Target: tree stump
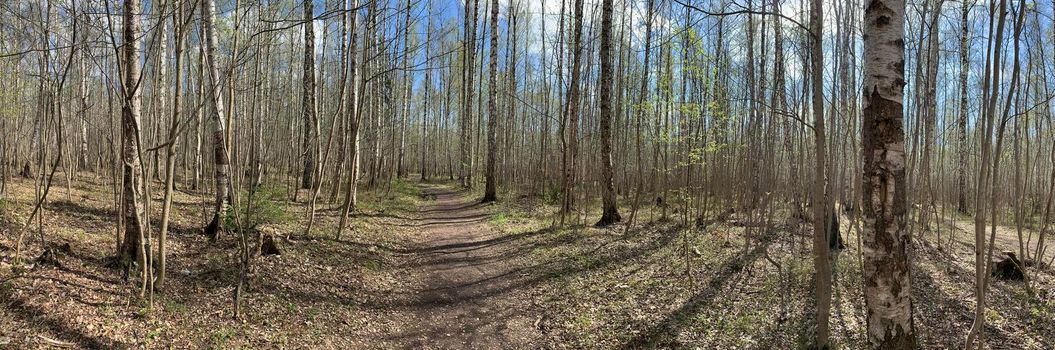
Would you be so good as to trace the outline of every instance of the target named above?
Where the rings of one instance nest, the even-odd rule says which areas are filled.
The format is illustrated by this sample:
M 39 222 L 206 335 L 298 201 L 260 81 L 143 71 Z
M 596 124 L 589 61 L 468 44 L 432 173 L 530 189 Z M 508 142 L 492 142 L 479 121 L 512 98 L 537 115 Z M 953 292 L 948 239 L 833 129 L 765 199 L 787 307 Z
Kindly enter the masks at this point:
M 1022 269 L 1022 265 L 1013 252 L 1006 251 L 1003 252 L 1004 258 L 997 262 L 993 267 L 991 275 L 998 279 L 1006 281 L 1020 281 L 1024 280 L 1024 272 Z
M 263 235 L 260 252 L 262 256 L 275 255 L 281 255 L 281 251 L 279 249 L 275 239 L 273 235 L 269 233 Z

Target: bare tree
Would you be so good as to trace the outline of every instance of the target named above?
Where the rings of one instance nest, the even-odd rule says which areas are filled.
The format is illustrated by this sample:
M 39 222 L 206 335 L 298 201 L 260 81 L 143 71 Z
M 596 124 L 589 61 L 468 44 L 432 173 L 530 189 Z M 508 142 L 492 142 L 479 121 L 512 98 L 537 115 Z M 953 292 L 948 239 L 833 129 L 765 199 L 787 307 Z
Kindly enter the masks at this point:
M 563 200 L 561 208 L 561 226 L 565 221 L 565 215 L 573 211 L 575 192 L 576 172 L 578 164 L 576 159 L 578 151 L 579 107 L 583 50 L 582 36 L 583 26 L 583 0 L 575 0 L 573 10 L 574 21 L 572 39 L 572 65 L 570 73 L 569 87 L 567 93 L 564 114 L 567 121 L 563 137 L 565 141 L 563 181 Z
M 406 157 L 406 131 L 410 109 L 410 96 L 412 81 L 410 77 L 409 58 L 412 54 L 410 42 L 410 27 L 412 2 L 407 0 L 405 8 L 403 43 L 403 63 L 402 61 L 403 76 L 402 113 L 400 126 L 396 176 L 400 178 L 405 178 L 407 169 L 404 164 L 404 160 Z
M 184 127 L 181 123 L 181 106 L 183 69 L 183 55 L 185 47 L 185 36 L 187 24 L 192 16 L 185 16 L 184 2 L 177 0 L 173 0 L 174 11 L 172 17 L 175 41 L 174 58 L 175 58 L 174 71 L 175 90 L 172 95 L 172 102 L 171 121 L 166 139 L 163 145 L 165 153 L 164 190 L 158 245 L 158 275 L 156 283 L 156 287 L 163 289 L 166 277 L 166 248 L 175 178 L 176 148 Z M 162 50 L 161 55 L 165 55 Z
M 143 176 L 140 156 L 141 152 L 140 120 L 141 104 L 140 77 L 141 73 L 139 49 L 141 42 L 141 4 L 139 0 L 124 0 L 122 57 L 123 69 L 122 89 L 123 101 L 121 116 L 122 136 L 121 156 L 123 179 L 123 195 L 124 237 L 120 255 L 123 263 L 129 266 L 133 261 L 141 268 L 145 270 L 145 227 L 143 206 L 141 201 L 143 190 Z
M 481 202 L 486 203 L 496 201 L 496 153 L 497 105 L 497 95 L 498 33 L 498 21 L 499 5 L 498 0 L 491 0 L 490 30 L 489 89 L 488 104 L 488 118 L 487 141 L 488 145 L 485 174 L 485 192 Z
M 611 122 L 613 117 L 612 102 L 612 80 L 613 74 L 612 35 L 613 0 L 603 0 L 601 14 L 600 70 L 599 95 L 601 152 L 602 180 L 602 216 L 596 225 L 602 227 L 622 220 L 618 210 L 616 200 L 612 154 L 612 132 Z
M 315 90 L 315 45 L 313 0 L 303 0 L 304 19 L 304 40 L 302 102 L 304 121 L 302 150 L 304 164 L 301 179 L 301 188 L 316 188 L 316 175 L 319 150 L 320 146 L 318 140 L 319 128 Z
M 816 271 L 815 282 L 815 317 L 816 327 L 813 347 L 826 349 L 829 345 L 829 322 L 831 302 L 831 269 L 829 258 L 829 237 L 826 225 L 829 221 L 829 200 L 827 168 L 826 132 L 824 110 L 823 74 L 824 62 L 822 42 L 823 24 L 823 13 L 822 0 L 810 0 L 810 66 L 811 102 L 813 119 L 814 149 L 814 176 L 812 188 L 812 208 L 814 233 L 813 238 L 813 258 Z
M 212 239 L 216 238 L 219 232 L 227 230 L 226 223 L 231 198 L 230 179 L 230 159 L 225 140 L 226 130 L 226 123 L 224 119 L 224 107 L 221 99 L 219 64 L 216 59 L 217 41 L 217 33 L 214 27 L 215 19 L 215 0 L 205 0 L 202 13 L 203 38 L 205 50 L 205 58 L 208 87 L 207 103 L 213 124 L 214 182 L 215 201 L 213 218 L 205 229 L 204 233 Z
M 472 188 L 472 158 L 471 153 L 472 141 L 472 117 L 471 113 L 473 101 L 473 82 L 475 62 L 476 40 L 476 24 L 478 19 L 479 5 L 479 0 L 466 1 L 465 8 L 462 78 L 462 97 L 461 110 L 459 114 L 460 154 L 459 178 L 463 187 Z
M 348 96 L 345 99 L 346 106 L 344 110 L 346 122 L 350 124 L 349 138 L 351 144 L 347 146 L 351 155 L 348 164 L 347 178 L 345 182 L 345 196 L 341 208 L 341 214 L 335 239 L 339 240 L 346 226 L 349 213 L 355 208 L 359 170 L 359 159 L 360 155 L 359 142 L 360 111 L 359 106 L 359 87 L 356 55 L 357 47 L 357 18 L 356 11 L 348 11 L 346 15 L 348 48 L 347 62 L 341 62 L 348 71 L 345 92 Z M 356 9 L 359 5 L 359 0 L 349 0 L 348 9 Z

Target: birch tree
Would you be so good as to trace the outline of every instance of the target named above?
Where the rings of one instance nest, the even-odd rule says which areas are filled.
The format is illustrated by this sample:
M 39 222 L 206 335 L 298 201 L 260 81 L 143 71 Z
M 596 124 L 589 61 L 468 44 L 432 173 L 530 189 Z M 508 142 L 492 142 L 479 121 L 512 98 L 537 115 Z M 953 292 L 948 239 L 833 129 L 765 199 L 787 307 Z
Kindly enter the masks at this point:
M 905 2 L 901 0 L 869 0 L 865 7 L 864 22 L 863 122 L 862 126 L 864 167 L 863 178 L 863 215 L 865 223 L 863 229 L 864 294 L 867 308 L 867 334 L 870 345 L 877 349 L 908 349 L 916 347 L 916 337 L 912 317 L 911 283 L 909 253 L 911 238 L 906 229 L 907 193 L 905 174 L 905 140 L 903 127 L 904 43 Z
M 231 199 L 230 184 L 230 159 L 225 140 L 226 130 L 226 123 L 224 117 L 224 108 L 221 96 L 221 85 L 220 68 L 216 58 L 217 42 L 217 35 L 215 27 L 215 0 L 205 0 L 202 10 L 203 44 L 205 48 L 206 77 L 208 86 L 207 106 L 213 125 L 212 137 L 214 158 L 214 186 L 215 198 L 213 218 L 205 229 L 205 234 L 212 239 L 216 238 L 219 232 L 226 231 L 226 222 Z

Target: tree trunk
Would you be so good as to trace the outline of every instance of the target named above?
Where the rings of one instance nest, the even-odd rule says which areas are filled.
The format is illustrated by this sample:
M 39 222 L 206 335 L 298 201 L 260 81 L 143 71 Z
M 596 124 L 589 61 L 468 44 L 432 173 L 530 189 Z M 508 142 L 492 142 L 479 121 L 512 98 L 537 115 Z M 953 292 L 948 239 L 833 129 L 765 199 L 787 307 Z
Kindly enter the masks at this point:
M 957 211 L 962 214 L 968 214 L 967 197 L 967 162 L 969 145 L 967 140 L 968 116 L 968 71 L 970 67 L 968 46 L 969 36 L 969 17 L 971 4 L 964 0 L 961 15 L 961 28 L 959 48 L 960 62 L 960 71 L 959 75 L 960 93 L 958 126 L 957 161 Z
M 613 116 L 612 103 L 613 68 L 612 45 L 612 34 L 613 0 L 603 0 L 601 17 L 600 62 L 599 95 L 601 156 L 602 178 L 602 216 L 595 226 L 602 227 L 622 220 L 618 210 L 616 200 L 612 154 L 612 128 L 611 124 Z
M 217 33 L 214 27 L 215 19 L 215 0 L 207 0 L 203 7 L 202 18 L 204 28 L 206 53 L 206 58 L 209 92 L 207 104 L 214 124 L 213 134 L 214 168 L 215 201 L 213 218 L 203 232 L 214 241 L 220 232 L 226 231 L 230 198 L 230 160 L 225 140 L 226 130 L 226 123 L 224 119 L 224 109 L 221 98 L 219 65 L 216 58 L 217 42 Z
M 179 0 L 174 0 L 175 13 L 172 18 L 175 29 L 175 57 L 174 74 L 175 88 L 172 98 L 172 112 L 171 123 L 165 145 L 165 184 L 158 247 L 158 275 L 156 283 L 157 288 L 163 288 L 166 277 L 166 247 L 174 185 L 174 181 L 176 146 L 179 141 L 181 110 L 182 78 L 182 63 L 185 40 L 183 33 L 185 32 L 184 22 L 183 5 Z M 168 25 L 165 25 L 166 31 L 168 31 Z M 164 50 L 160 53 L 164 56 Z
M 123 173 L 123 195 L 124 237 L 120 255 L 122 263 L 128 266 L 134 261 L 141 268 L 145 268 L 145 256 L 141 253 L 143 249 L 145 224 L 143 219 L 145 214 L 140 200 L 143 192 L 143 178 L 140 155 L 141 150 L 140 121 L 141 103 L 140 76 L 141 72 L 139 49 L 141 42 L 141 4 L 139 0 L 125 0 L 123 20 L 124 24 L 122 54 L 124 69 L 124 78 L 122 82 L 122 90 L 124 101 L 122 109 L 122 140 L 121 157 Z
M 459 113 L 460 153 L 460 159 L 459 176 L 462 186 L 468 188 L 472 187 L 471 169 L 472 167 L 471 146 L 472 118 L 473 80 L 475 61 L 475 42 L 476 22 L 478 18 L 478 0 L 466 1 L 464 32 L 462 86 L 462 98 L 461 113 Z
M 421 137 L 420 180 L 424 181 L 428 180 L 429 176 L 426 159 L 428 154 L 429 149 L 427 140 L 428 134 L 429 102 L 431 95 L 432 80 L 431 79 L 431 69 L 429 65 L 430 57 L 429 58 L 432 36 L 432 28 L 431 24 L 432 14 L 432 1 L 428 0 L 426 14 L 427 21 L 425 25 L 426 38 L 424 44 L 424 59 L 425 57 L 424 65 L 425 69 L 423 102 L 422 115 L 422 122 Z M 438 158 L 438 153 L 432 155 Z
M 564 113 L 567 119 L 567 124 L 564 137 L 566 141 L 563 181 L 563 202 L 561 210 L 561 224 L 564 225 L 564 215 L 571 212 L 574 206 L 575 188 L 577 164 L 577 144 L 578 136 L 580 79 L 582 67 L 583 47 L 582 43 L 583 19 L 583 0 L 575 0 L 573 11 L 574 15 L 574 22 L 572 42 L 572 61 L 571 74 Z
M 499 5 L 498 0 L 491 0 L 490 29 L 490 51 L 489 74 L 488 119 L 487 142 L 488 149 L 487 153 L 485 173 L 485 192 L 481 202 L 486 203 L 496 201 L 496 154 L 497 110 L 497 89 L 498 29 L 498 21 Z
M 359 166 L 359 127 L 360 123 L 359 114 L 359 84 L 357 80 L 357 63 L 356 59 L 357 41 L 357 20 L 356 11 L 348 11 L 346 15 L 348 26 L 347 30 L 348 36 L 348 62 L 344 63 L 348 72 L 346 86 L 347 97 L 345 103 L 346 120 L 350 126 L 350 144 L 347 178 L 345 184 L 345 196 L 343 201 L 336 239 L 339 240 L 346 226 L 349 213 L 355 208 L 356 201 Z M 353 9 L 358 7 L 359 0 L 350 0 L 351 4 L 347 8 Z
M 911 280 L 909 254 L 911 238 L 906 229 L 907 198 L 903 120 L 904 58 L 904 40 L 905 4 L 903 0 L 871 0 L 864 13 L 864 27 L 863 122 L 862 126 L 864 166 L 863 183 L 863 213 L 865 222 L 863 234 L 864 292 L 867 309 L 868 340 L 874 349 L 910 349 L 916 347 L 915 329 L 912 320 Z
M 303 118 L 304 122 L 302 149 L 304 160 L 301 185 L 302 189 L 316 188 L 316 171 L 318 159 L 319 147 L 318 137 L 319 131 L 318 119 L 316 114 L 317 110 L 315 91 L 315 58 L 313 0 L 304 0 L 303 4 L 304 10 L 304 51 L 302 97 Z
M 811 0 L 810 20 L 811 38 L 810 48 L 811 52 L 811 74 L 813 126 L 815 151 L 815 161 L 812 205 L 814 233 L 813 242 L 813 255 L 816 272 L 815 281 L 815 296 L 816 300 L 815 315 L 816 326 L 814 344 L 814 348 L 825 349 L 829 347 L 829 321 L 831 301 L 831 268 L 829 264 L 829 241 L 826 227 L 829 203 L 827 187 L 827 160 L 824 110 L 823 79 L 823 50 L 822 45 L 823 15 L 822 0 Z

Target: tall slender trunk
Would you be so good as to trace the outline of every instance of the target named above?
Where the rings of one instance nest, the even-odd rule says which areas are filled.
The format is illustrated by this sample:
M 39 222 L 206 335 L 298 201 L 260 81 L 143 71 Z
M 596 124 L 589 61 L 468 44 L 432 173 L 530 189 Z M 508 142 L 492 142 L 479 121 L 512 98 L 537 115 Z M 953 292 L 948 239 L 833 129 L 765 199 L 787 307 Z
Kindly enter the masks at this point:
M 980 272 L 982 282 L 980 291 L 981 299 L 980 305 L 985 306 L 984 300 L 987 294 L 991 272 L 993 255 L 996 244 L 996 233 L 999 222 L 998 211 L 1000 195 L 1004 189 L 999 185 L 1002 180 L 1000 176 L 1001 152 L 1003 148 L 1004 136 L 1012 105 L 1019 88 L 1019 75 L 1021 67 L 1020 52 L 1021 35 L 1026 13 L 1026 2 L 1019 2 L 1019 8 L 1014 13 L 1013 46 L 1010 51 L 1012 55 L 1012 69 L 1002 113 L 998 115 L 994 109 L 989 121 L 994 124 L 987 127 L 996 127 L 995 147 L 991 150 L 992 165 L 982 162 L 981 166 L 991 166 L 989 178 L 989 215 L 991 219 L 988 243 L 985 253 L 984 270 Z M 980 308 L 983 315 L 979 320 L 977 317 L 971 331 L 978 330 L 977 345 L 981 348 L 985 343 L 985 325 L 984 308 Z M 1000 89 L 995 89 L 992 106 L 996 106 L 998 102 Z M 995 80 L 999 85 L 1000 80 Z M 1004 10 L 1003 5 L 1000 10 Z
M 475 65 L 475 52 L 476 48 L 475 41 L 476 24 L 478 17 L 478 0 L 469 1 L 465 1 L 464 41 L 463 50 L 462 95 L 461 113 L 459 113 L 460 153 L 460 159 L 459 176 L 462 187 L 472 188 L 472 180 L 471 173 L 472 167 L 471 144 L 472 120 L 473 79 L 474 75 L 473 69 Z
M 78 169 L 82 171 L 89 169 L 89 150 L 87 113 L 89 108 L 88 101 L 89 94 L 88 89 L 88 84 L 87 61 L 89 56 L 88 47 L 83 47 L 80 52 L 79 65 L 78 98 L 79 105 L 77 114 L 80 126 L 80 141 L 78 153 Z M 80 15 L 76 15 L 74 20 L 81 20 Z M 0 167 L 6 167 L 6 164 L 0 162 Z M 86 41 L 81 43 L 86 45 Z
M 811 40 L 810 44 L 811 58 L 811 98 L 815 154 L 812 205 L 814 233 L 813 242 L 813 258 L 816 271 L 815 282 L 815 296 L 816 300 L 815 313 L 816 330 L 814 344 L 816 348 L 827 348 L 829 344 L 829 321 L 831 302 L 831 267 L 829 263 L 829 245 L 827 232 L 829 197 L 827 181 L 827 171 L 826 128 L 824 112 L 823 72 L 824 62 L 822 43 L 823 39 L 823 15 L 822 0 L 811 0 L 810 20 Z M 882 0 L 870 0 L 874 3 Z
M 970 66 L 968 46 L 970 25 L 969 20 L 970 11 L 973 1 L 969 2 L 965 0 L 962 7 L 961 16 L 961 27 L 959 47 L 960 63 L 959 81 L 960 87 L 959 115 L 958 119 L 957 136 L 957 211 L 963 214 L 968 214 L 967 193 L 967 178 L 968 138 L 968 75 Z
M 572 66 L 564 113 L 567 119 L 565 134 L 566 139 L 564 172 L 563 177 L 563 202 L 561 212 L 561 224 L 564 225 L 564 214 L 573 211 L 576 180 L 578 143 L 580 84 L 583 50 L 582 38 L 583 24 L 583 0 L 575 0 L 573 11 L 574 15 L 574 22 L 572 42 Z
M 491 0 L 490 29 L 490 43 L 488 105 L 487 150 L 485 174 L 485 192 L 481 202 L 485 203 L 496 201 L 496 154 L 497 110 L 497 95 L 498 33 L 498 21 L 499 5 L 498 0 Z
M 181 0 L 173 0 L 174 12 L 172 18 L 174 29 L 175 46 L 174 51 L 175 58 L 174 71 L 174 77 L 175 85 L 172 98 L 171 122 L 164 148 L 165 152 L 164 191 L 158 246 L 158 276 L 155 285 L 159 288 L 163 288 L 166 276 L 166 250 L 167 236 L 171 211 L 172 196 L 174 188 L 174 181 L 176 146 L 179 142 L 181 110 L 182 78 L 183 74 L 182 67 L 185 38 L 184 9 Z M 164 27 L 166 32 L 170 31 L 167 23 Z M 164 49 L 160 53 L 164 56 Z
M 645 36 L 642 71 L 642 79 L 638 91 L 635 112 L 635 145 L 637 172 L 636 188 L 631 211 L 626 228 L 627 232 L 634 223 L 635 223 L 644 185 L 644 168 L 642 150 L 643 146 L 642 135 L 642 127 L 645 109 L 643 105 L 647 98 L 647 91 L 649 79 L 650 54 L 652 43 L 652 29 L 654 13 L 654 2 L 649 1 L 645 22 Z M 719 24 L 719 38 L 721 34 L 721 28 Z M 718 40 L 719 46 L 722 40 Z M 720 56 L 720 48 L 718 51 Z
M 316 179 L 320 146 L 318 140 L 319 128 L 315 89 L 315 46 L 313 0 L 303 0 L 304 47 L 302 98 L 303 118 L 304 122 L 302 150 L 303 154 L 303 170 L 301 178 L 301 188 L 312 189 L 317 185 L 318 180 Z
M 794 159 L 793 130 L 794 124 L 792 119 L 789 115 L 785 90 L 786 86 L 785 71 L 785 60 L 783 44 L 784 39 L 779 0 L 773 0 L 774 22 L 774 89 L 772 97 L 772 104 L 776 114 L 783 122 L 781 126 L 783 130 L 783 149 L 789 165 L 787 180 L 784 193 L 785 197 L 790 203 L 792 207 L 791 213 L 792 217 L 802 217 L 801 206 L 794 180 L 798 173 L 798 162 Z
M 396 176 L 401 179 L 406 177 L 406 167 L 404 163 L 406 148 L 406 132 L 410 108 L 410 96 L 412 81 L 410 78 L 409 63 L 409 58 L 412 53 L 410 46 L 410 30 L 411 8 L 412 4 L 411 0 L 407 0 L 405 8 L 406 14 L 405 13 L 403 40 L 403 59 L 402 63 L 403 77 L 402 111 L 401 118 L 398 151 L 396 166 Z
M 123 72 L 122 91 L 124 102 L 122 108 L 122 137 L 121 160 L 123 172 L 123 195 L 124 237 L 120 255 L 122 262 L 128 266 L 134 261 L 142 269 L 146 268 L 143 250 L 145 226 L 145 215 L 141 199 L 144 188 L 141 159 L 141 145 L 140 124 L 141 102 L 140 77 L 141 73 L 139 48 L 141 43 L 141 4 L 139 0 L 124 0 L 123 24 L 124 22 L 122 53 Z
M 214 125 L 212 138 L 214 157 L 214 190 L 215 194 L 214 215 L 204 232 L 211 239 L 215 239 L 220 232 L 227 230 L 228 212 L 231 198 L 230 185 L 230 160 L 225 140 L 226 130 L 226 122 L 224 118 L 224 108 L 220 94 L 221 81 L 219 65 L 216 58 L 217 42 L 217 33 L 214 27 L 215 19 L 215 0 L 205 0 L 202 13 L 202 23 L 204 30 L 204 45 L 206 49 L 205 57 L 209 86 L 207 99 L 210 115 Z
M 425 25 L 426 38 L 424 44 L 424 63 L 425 71 L 423 100 L 420 141 L 421 145 L 420 149 L 421 153 L 420 164 L 420 178 L 423 182 L 428 179 L 429 175 L 427 167 L 428 141 L 429 102 L 431 95 L 432 80 L 431 79 L 431 70 L 429 65 L 430 57 L 429 58 L 432 36 L 431 16 L 432 14 L 432 1 L 428 0 L 426 14 L 427 21 Z
M 989 38 L 991 38 L 987 46 L 987 56 L 983 82 L 983 103 L 981 121 L 980 149 L 979 174 L 976 181 L 975 194 L 975 215 L 974 219 L 975 243 L 975 295 L 976 299 L 975 318 L 966 340 L 966 347 L 983 348 L 985 343 L 985 311 L 987 307 L 985 296 L 986 271 L 985 256 L 987 241 L 985 237 L 987 205 L 992 204 L 986 201 L 986 194 L 992 183 L 990 179 L 993 170 L 991 166 L 992 139 L 995 121 L 996 107 L 1000 92 L 1001 74 L 1003 70 L 1002 55 L 1007 0 L 1000 0 L 999 7 L 995 7 L 995 1 L 990 1 L 990 7 L 997 10 L 990 12 Z
M 601 18 L 600 60 L 599 97 L 600 123 L 602 182 L 602 216 L 595 226 L 605 226 L 622 220 L 618 210 L 616 200 L 612 154 L 612 120 L 613 116 L 612 103 L 613 68 L 612 44 L 613 30 L 612 26 L 613 8 L 613 0 L 603 0 Z
M 339 240 L 347 224 L 349 214 L 355 207 L 356 201 L 359 167 L 359 127 L 360 123 L 359 114 L 359 84 L 357 80 L 357 62 L 356 58 L 357 42 L 357 20 L 356 11 L 348 11 L 346 14 L 347 18 L 348 48 L 347 62 L 343 63 L 348 71 L 346 86 L 345 112 L 345 119 L 350 126 L 350 145 L 349 149 L 350 159 L 348 163 L 347 179 L 345 181 L 345 196 L 343 200 L 336 238 Z M 347 0 L 351 3 L 346 8 L 354 9 L 359 6 L 359 0 Z
M 926 88 L 924 94 L 924 106 L 925 110 L 923 123 L 924 129 L 922 162 L 920 168 L 920 179 L 919 186 L 920 200 L 919 214 L 921 229 L 929 230 L 928 211 L 935 206 L 933 199 L 933 188 L 931 182 L 931 155 L 935 140 L 935 133 L 937 118 L 937 106 L 936 93 L 937 89 L 938 49 L 938 42 L 941 8 L 944 0 L 930 0 L 932 4 L 930 12 L 931 18 L 928 28 L 926 78 Z

